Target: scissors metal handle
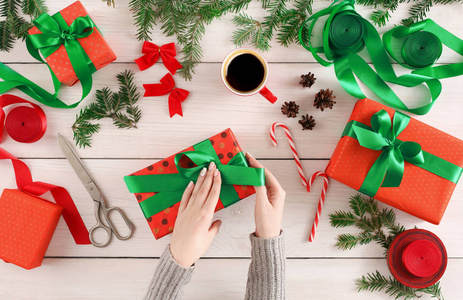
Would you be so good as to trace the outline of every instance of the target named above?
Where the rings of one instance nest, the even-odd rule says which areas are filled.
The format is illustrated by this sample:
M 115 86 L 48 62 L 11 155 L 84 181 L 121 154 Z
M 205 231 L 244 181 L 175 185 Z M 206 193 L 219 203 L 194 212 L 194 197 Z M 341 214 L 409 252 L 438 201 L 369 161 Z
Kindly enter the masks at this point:
M 104 247 L 110 243 L 113 232 L 118 240 L 127 240 L 132 235 L 133 231 L 133 225 L 130 221 L 125 215 L 119 207 L 113 207 L 107 208 L 103 199 L 100 199 L 100 201 L 95 201 L 95 216 L 97 224 L 90 229 L 89 233 L 89 237 L 92 244 L 97 247 Z M 126 224 L 129 230 L 128 234 L 125 236 L 121 236 L 118 232 L 115 227 L 109 219 L 108 214 L 112 211 L 117 211 Z M 107 234 L 107 240 L 101 243 L 96 242 L 93 237 L 94 230 L 101 228 L 105 230 Z M 104 224 L 101 220 L 101 211 L 106 222 L 108 226 Z

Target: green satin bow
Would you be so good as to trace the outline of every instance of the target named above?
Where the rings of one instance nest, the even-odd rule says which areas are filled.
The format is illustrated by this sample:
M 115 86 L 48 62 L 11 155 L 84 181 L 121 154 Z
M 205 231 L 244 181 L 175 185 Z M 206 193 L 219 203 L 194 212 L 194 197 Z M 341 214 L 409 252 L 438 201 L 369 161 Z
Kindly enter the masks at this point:
M 174 158 L 178 173 L 170 174 L 145 175 L 131 176 L 125 176 L 124 180 L 128 188 L 131 193 L 143 193 L 156 192 L 157 194 L 139 203 L 146 218 L 150 217 L 180 201 L 182 194 L 190 181 L 196 182 L 202 168 L 208 167 L 211 162 L 215 162 L 218 169 L 221 172 L 222 184 L 220 195 L 221 202 L 225 207 L 237 202 L 239 198 L 233 185 L 261 186 L 265 185 L 265 177 L 263 168 L 252 168 L 248 167 L 244 155 L 241 151 L 233 157 L 226 165 L 222 164 L 215 153 L 209 139 L 194 146 L 197 151 L 190 151 L 178 153 Z M 179 165 L 180 160 L 183 156 L 187 156 L 197 166 L 190 168 L 184 168 Z
M 51 74 L 55 91 L 53 95 L 5 65 L 0 62 L 0 78 L 4 79 L 0 84 L 0 94 L 8 91 L 13 88 L 17 88 L 36 100 L 48 106 L 60 108 L 74 108 L 88 95 L 92 88 L 92 74 L 97 70 L 81 46 L 77 39 L 87 37 L 93 33 L 95 25 L 89 16 L 79 17 L 74 20 L 70 26 L 66 22 L 59 12 L 51 17 L 48 13 L 44 13 L 35 20 L 34 25 L 42 32 L 39 34 L 29 35 L 26 40 L 27 49 L 32 56 L 41 62 L 45 62 L 40 55 L 39 50 L 45 58 L 53 53 L 62 45 L 64 46 L 74 71 L 82 85 L 82 96 L 79 102 L 68 105 L 57 98 L 57 96 L 61 83 L 48 65 Z
M 409 27 L 399 26 L 395 27 L 387 32 L 383 36 L 383 43 L 389 55 L 397 62 L 406 68 L 413 69 L 411 73 L 430 77 L 440 79 L 463 75 L 463 63 L 448 64 L 434 67 L 432 66 L 439 58 L 442 52 L 442 43 L 459 54 L 463 56 L 463 41 L 440 26 L 430 19 L 428 19 L 414 24 Z M 400 54 L 393 50 L 400 47 Z M 398 47 L 394 47 L 396 43 Z
M 388 113 L 384 110 L 382 110 L 372 116 L 371 121 L 372 129 L 367 129 L 363 127 L 355 125 L 352 126 L 360 145 L 373 150 L 382 152 L 370 169 L 359 191 L 369 195 L 375 195 L 380 187 L 396 187 L 400 186 L 404 171 L 404 159 L 409 162 L 416 164 L 420 164 L 424 163 L 424 156 L 420 145 L 415 142 L 397 140 L 397 136 L 407 127 L 410 117 L 399 112 L 395 112 L 392 124 Z
M 373 25 L 363 18 L 354 10 L 354 0 L 335 1 L 327 8 L 316 13 L 307 19 L 299 31 L 299 39 L 303 47 L 311 52 L 315 59 L 324 66 L 334 65 L 336 77 L 345 90 L 354 97 L 361 99 L 365 97 L 356 80 L 356 76 L 381 99 L 390 106 L 417 114 L 425 114 L 429 111 L 442 90 L 441 83 L 436 79 L 416 74 L 406 74 L 398 77 L 394 71 L 380 37 Z M 431 99 L 427 99 L 426 104 L 416 108 L 409 108 L 403 102 L 386 83 L 387 82 L 407 87 L 415 87 L 424 83 L 428 87 Z M 323 45 L 318 47 L 313 46 L 312 41 L 314 27 L 319 18 L 324 16 L 328 16 L 322 31 Z M 365 60 L 356 54 L 366 47 L 375 69 L 374 71 Z M 327 59 L 320 57 L 319 53 L 323 53 Z M 303 42 L 308 40 L 308 46 Z

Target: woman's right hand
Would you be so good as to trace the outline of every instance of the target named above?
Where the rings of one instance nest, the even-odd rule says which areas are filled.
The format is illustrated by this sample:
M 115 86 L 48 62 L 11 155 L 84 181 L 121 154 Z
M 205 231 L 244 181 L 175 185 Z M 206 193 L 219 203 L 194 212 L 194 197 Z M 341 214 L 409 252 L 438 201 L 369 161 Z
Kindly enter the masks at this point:
M 271 238 L 280 236 L 283 211 L 286 193 L 271 172 L 265 169 L 266 184 L 265 186 L 255 187 L 256 193 L 255 219 L 256 227 L 255 236 L 262 238 Z M 264 168 L 264 166 L 260 163 L 250 154 L 246 152 L 246 157 L 251 167 L 258 168 Z

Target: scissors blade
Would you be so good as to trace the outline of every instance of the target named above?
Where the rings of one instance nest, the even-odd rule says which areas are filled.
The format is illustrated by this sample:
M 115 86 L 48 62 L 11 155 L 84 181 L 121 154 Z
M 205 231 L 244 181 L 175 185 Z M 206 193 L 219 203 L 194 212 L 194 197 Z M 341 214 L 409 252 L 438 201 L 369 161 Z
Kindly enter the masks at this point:
M 58 143 L 63 153 L 79 178 L 86 188 L 89 184 L 93 182 L 93 181 L 89 174 L 83 165 L 79 157 L 75 152 L 73 148 L 65 138 L 60 134 L 58 134 Z

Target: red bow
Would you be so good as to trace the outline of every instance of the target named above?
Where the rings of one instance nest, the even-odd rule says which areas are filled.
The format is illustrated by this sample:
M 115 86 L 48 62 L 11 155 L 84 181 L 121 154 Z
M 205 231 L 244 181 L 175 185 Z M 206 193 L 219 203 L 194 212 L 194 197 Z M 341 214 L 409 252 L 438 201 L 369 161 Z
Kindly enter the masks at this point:
M 177 88 L 176 89 L 174 80 L 171 74 L 167 73 L 160 81 L 162 83 L 154 84 L 144 84 L 145 92 L 144 97 L 165 95 L 170 93 L 168 98 L 170 117 L 172 117 L 176 114 L 183 116 L 181 103 L 189 96 L 189 92 L 183 89 Z
M 175 44 L 171 43 L 163 45 L 160 47 L 150 42 L 145 41 L 142 48 L 142 51 L 145 55 L 135 60 L 139 67 L 141 71 L 142 71 L 150 67 L 158 60 L 160 56 L 165 66 L 169 71 L 170 73 L 175 74 L 177 69 L 182 68 L 182 65 L 173 57 L 177 55 L 176 54 Z

